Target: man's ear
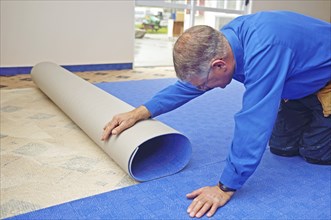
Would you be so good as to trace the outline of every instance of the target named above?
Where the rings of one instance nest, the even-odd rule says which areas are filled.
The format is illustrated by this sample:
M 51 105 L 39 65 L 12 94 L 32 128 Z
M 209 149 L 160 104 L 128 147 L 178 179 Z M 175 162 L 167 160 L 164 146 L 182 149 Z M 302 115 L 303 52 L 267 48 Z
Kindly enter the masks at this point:
M 222 59 L 217 59 L 212 62 L 212 67 L 216 69 L 214 70 L 221 71 L 225 71 L 227 67 L 226 64 L 226 62 Z

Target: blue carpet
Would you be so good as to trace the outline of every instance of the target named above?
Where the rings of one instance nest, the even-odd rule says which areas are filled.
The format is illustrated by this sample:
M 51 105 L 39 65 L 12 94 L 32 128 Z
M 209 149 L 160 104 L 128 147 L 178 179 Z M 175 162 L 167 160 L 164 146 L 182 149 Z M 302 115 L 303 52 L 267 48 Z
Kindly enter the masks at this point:
M 207 185 L 214 185 L 218 180 L 225 163 L 225 159 L 230 145 L 234 127 L 233 114 L 240 110 L 243 88 L 238 82 L 234 82 L 224 90 L 216 89 L 192 101 L 178 109 L 158 117 L 158 119 L 183 133 L 191 140 L 193 149 L 192 158 L 187 167 L 181 173 L 121 189 L 85 198 L 40 210 L 13 217 L 12 219 L 190 219 L 186 212 L 190 202 L 185 195 L 195 189 Z M 286 158 L 274 156 L 267 149 L 260 165 L 254 175 L 250 178 L 242 189 L 238 191 L 230 202 L 224 207 L 220 208 L 212 219 L 331 219 L 331 167 L 314 165 L 304 162 L 300 157 Z M 165 80 L 152 80 L 111 83 L 103 83 L 96 85 L 118 97 L 132 105 L 137 106 L 149 99 L 156 92 L 175 81 L 172 79 Z

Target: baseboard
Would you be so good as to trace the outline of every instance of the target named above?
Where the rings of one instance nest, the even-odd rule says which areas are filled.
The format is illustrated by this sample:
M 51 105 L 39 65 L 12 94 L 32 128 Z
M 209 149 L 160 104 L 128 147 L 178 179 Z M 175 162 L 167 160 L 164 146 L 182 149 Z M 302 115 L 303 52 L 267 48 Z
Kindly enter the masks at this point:
M 115 64 L 95 64 L 75 65 L 60 65 L 64 68 L 72 72 L 77 72 L 96 71 L 115 70 L 132 69 L 133 67 L 133 63 L 119 63 Z M 29 66 L 25 67 L 0 67 L 0 76 L 12 76 L 20 74 L 30 74 L 32 67 L 33 66 Z

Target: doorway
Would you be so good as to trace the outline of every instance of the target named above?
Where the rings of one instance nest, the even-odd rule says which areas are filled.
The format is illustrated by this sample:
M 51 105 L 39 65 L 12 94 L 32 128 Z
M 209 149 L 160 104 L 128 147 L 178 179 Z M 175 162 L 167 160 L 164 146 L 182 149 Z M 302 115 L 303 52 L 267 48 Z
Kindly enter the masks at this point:
M 134 66 L 137 67 L 164 66 L 173 66 L 172 57 L 172 48 L 178 37 L 185 30 L 194 25 L 204 24 L 219 29 L 234 18 L 244 14 L 248 14 L 250 10 L 249 0 L 168 0 L 148 1 L 144 0 L 135 0 L 135 43 Z

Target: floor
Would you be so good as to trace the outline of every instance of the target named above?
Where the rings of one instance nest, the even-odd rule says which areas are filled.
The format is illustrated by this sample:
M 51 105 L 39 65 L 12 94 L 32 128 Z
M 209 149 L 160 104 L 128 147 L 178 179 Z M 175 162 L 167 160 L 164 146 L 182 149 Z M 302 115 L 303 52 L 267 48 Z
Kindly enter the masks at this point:
M 172 49 L 175 42 L 177 38 L 173 37 L 169 37 L 163 34 L 147 34 L 141 39 L 135 39 L 135 60 L 134 62 L 136 67 L 157 66 L 173 66 L 172 53 Z
M 23 213 L 59 204 L 76 199 L 97 194 L 132 185 L 137 183 L 125 173 L 95 144 L 35 86 L 29 74 L 8 77 L 0 76 L 1 108 L 1 130 L 0 134 L 1 150 L 1 219 Z M 171 78 L 175 77 L 173 67 L 152 67 L 148 68 L 138 67 L 132 70 L 81 72 L 75 74 L 92 83 L 150 79 Z
M 27 213 L 12 219 L 191 219 L 185 212 L 191 201 L 185 198 L 185 194 L 203 186 L 212 185 L 216 183 L 224 166 L 232 139 L 234 126 L 233 116 L 240 109 L 244 87 L 234 80 L 225 90 L 217 89 L 213 90 L 177 109 L 157 118 L 187 136 L 192 144 L 192 153 L 190 163 L 180 173 L 155 180 L 137 184 L 129 178 L 85 136 L 81 134 L 80 129 L 71 122 L 35 88 L 9 89 L 1 89 L 1 124 L 6 129 L 1 129 L 1 218 L 21 213 Z M 331 207 L 330 187 L 331 167 L 308 164 L 300 157 L 278 157 L 266 149 L 258 169 L 226 206 L 219 209 L 213 219 L 330 219 Z M 175 82 L 174 78 L 168 79 L 144 80 L 104 83 L 102 88 L 124 101 L 136 106 L 163 87 Z
M 131 70 L 124 70 L 102 71 L 78 72 L 76 74 L 86 80 L 92 83 L 105 82 L 123 81 L 136 80 L 146 79 L 165 78 L 171 78 L 176 77 L 173 66 L 165 66 L 163 67 L 137 67 Z M 9 76 L 0 76 L 0 88 L 3 89 L 34 88 L 36 87 L 31 78 L 30 74 L 21 74 L 23 75 Z
M 1 154 L 1 206 L 0 219 L 51 206 L 76 199 L 136 184 L 128 175 L 124 172 L 95 144 L 41 92 L 33 82 L 29 73 L 15 76 L 0 76 L 1 108 L 1 128 L 0 132 Z M 134 70 L 78 72 L 74 73 L 91 83 L 126 81 L 149 79 L 174 78 L 175 74 L 172 65 L 172 47 L 176 39 L 170 38 L 165 35 L 146 34 L 143 39 L 135 39 L 135 47 Z

